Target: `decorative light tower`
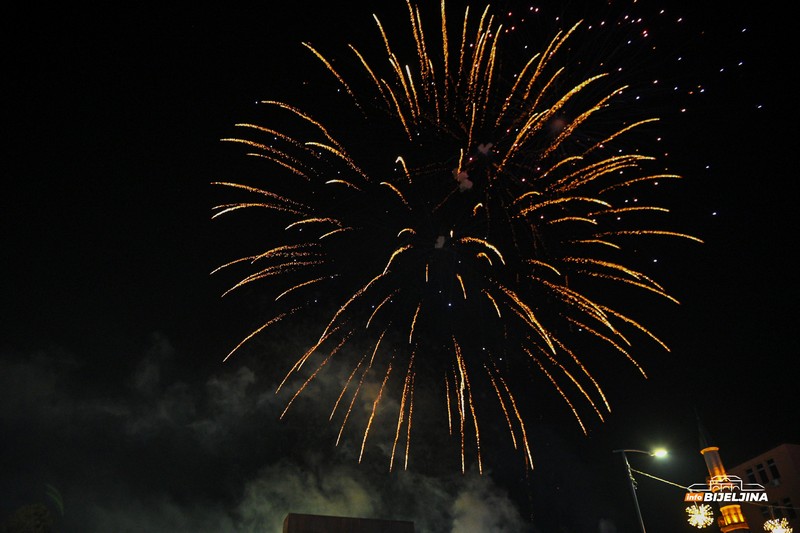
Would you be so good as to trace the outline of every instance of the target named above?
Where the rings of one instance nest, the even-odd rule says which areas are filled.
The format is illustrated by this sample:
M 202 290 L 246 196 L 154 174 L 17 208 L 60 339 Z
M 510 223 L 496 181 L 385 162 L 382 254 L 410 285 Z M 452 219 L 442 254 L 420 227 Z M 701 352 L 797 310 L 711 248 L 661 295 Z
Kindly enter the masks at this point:
M 710 439 L 707 432 L 703 426 L 698 415 L 697 418 L 700 441 L 700 452 L 703 456 L 709 473 L 709 478 L 720 479 L 728 476 L 720 457 L 718 447 L 710 445 Z M 721 515 L 717 520 L 720 530 L 724 533 L 734 532 L 739 533 L 750 533 L 751 530 L 744 517 L 739 504 L 733 503 L 727 504 L 719 506 Z

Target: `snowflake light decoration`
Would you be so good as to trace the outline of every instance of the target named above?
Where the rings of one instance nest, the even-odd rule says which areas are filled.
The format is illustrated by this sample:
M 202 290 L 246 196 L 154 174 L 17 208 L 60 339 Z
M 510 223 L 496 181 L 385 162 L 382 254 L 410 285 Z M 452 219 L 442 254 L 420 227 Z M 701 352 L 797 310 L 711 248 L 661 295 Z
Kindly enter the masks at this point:
M 779 519 L 773 519 L 767 520 L 764 524 L 764 530 L 773 533 L 792 533 L 793 529 L 790 527 L 786 518 Z
M 705 528 L 713 523 L 713 512 L 710 506 L 706 504 L 698 505 L 696 504 L 685 509 L 689 516 L 688 521 L 690 525 L 699 528 Z

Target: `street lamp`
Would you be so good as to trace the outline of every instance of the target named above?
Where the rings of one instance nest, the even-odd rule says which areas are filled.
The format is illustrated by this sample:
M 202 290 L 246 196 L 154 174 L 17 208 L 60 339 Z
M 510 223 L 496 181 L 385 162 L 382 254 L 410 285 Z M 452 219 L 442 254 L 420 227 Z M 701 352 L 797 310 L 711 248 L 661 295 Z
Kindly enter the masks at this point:
M 619 449 L 617 450 L 613 450 L 613 453 L 621 453 L 623 458 L 634 502 L 641 533 L 646 533 L 646 531 L 638 501 L 636 490 L 636 482 L 632 474 L 630 465 L 626 453 L 640 453 L 661 458 L 667 455 L 667 451 L 664 449 L 658 449 L 651 451 L 632 449 Z

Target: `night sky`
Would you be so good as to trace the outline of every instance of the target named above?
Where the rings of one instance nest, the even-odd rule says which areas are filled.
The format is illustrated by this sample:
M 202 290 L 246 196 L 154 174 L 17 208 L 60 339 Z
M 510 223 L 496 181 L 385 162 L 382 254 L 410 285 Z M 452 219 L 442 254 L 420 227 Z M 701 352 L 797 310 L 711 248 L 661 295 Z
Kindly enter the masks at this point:
M 703 481 L 706 471 L 699 450 L 698 414 L 729 468 L 783 443 L 800 443 L 797 415 L 795 234 L 794 151 L 795 46 L 789 44 L 788 16 L 770 2 L 716 12 L 678 4 L 650 13 L 661 59 L 681 57 L 680 67 L 643 56 L 634 75 L 665 76 L 645 99 L 663 121 L 662 144 L 671 167 L 684 176 L 669 202 L 684 228 L 704 241 L 661 248 L 654 272 L 681 305 L 652 305 L 646 321 L 672 349 L 637 354 L 650 378 L 623 371 L 605 384 L 613 410 L 603 423 L 590 418 L 585 436 L 569 414 L 546 407 L 529 429 L 535 468 L 526 474 L 517 457 L 498 457 L 482 475 L 457 468 L 457 448 L 442 448 L 435 437 L 418 437 L 408 469 L 390 471 L 379 452 L 358 463 L 358 441 L 334 446 L 338 426 L 326 422 L 330 406 L 304 398 L 290 416 L 277 420 L 285 404 L 273 392 L 307 333 L 303 324 L 287 325 L 240 355 L 221 362 L 235 344 L 265 319 L 257 294 L 221 296 L 232 280 L 209 275 L 219 265 L 250 252 L 263 228 L 235 232 L 211 218 L 213 206 L 226 201 L 212 182 L 238 179 L 242 155 L 222 143 L 237 122 L 259 122 L 258 99 L 325 100 L 314 81 L 323 68 L 299 43 L 308 39 L 323 50 L 342 50 L 346 42 L 380 43 L 371 10 L 402 33 L 408 25 L 405 3 L 400 1 L 378 7 L 290 2 L 280 5 L 109 7 L 108 11 L 59 6 L 42 13 L 29 6 L 5 21 L 4 40 L 4 175 L 0 230 L 2 236 L 3 308 L 0 341 L 0 524 L 22 506 L 44 503 L 60 531 L 137 532 L 278 532 L 287 512 L 414 520 L 419 532 L 635 531 L 635 514 L 618 449 L 669 448 L 666 460 L 631 454 L 632 466 L 662 480 L 639 476 L 639 503 L 649 532 L 687 531 L 681 486 Z M 555 28 L 555 7 L 546 5 L 513 38 L 524 39 Z

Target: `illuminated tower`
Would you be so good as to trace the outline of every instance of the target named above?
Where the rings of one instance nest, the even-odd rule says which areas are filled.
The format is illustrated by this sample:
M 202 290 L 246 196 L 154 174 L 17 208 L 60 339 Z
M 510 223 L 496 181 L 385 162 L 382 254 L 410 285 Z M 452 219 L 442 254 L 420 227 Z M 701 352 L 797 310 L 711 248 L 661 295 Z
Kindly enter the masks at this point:
M 703 455 L 709 474 L 707 482 L 712 478 L 719 479 L 727 478 L 728 475 L 724 467 L 719 454 L 719 448 L 710 444 L 711 440 L 709 437 L 698 416 L 697 418 L 700 440 L 700 453 Z M 743 515 L 740 504 L 726 502 L 720 505 L 720 511 L 721 515 L 717 519 L 718 526 L 723 533 L 733 532 L 740 533 L 749 533 L 751 530 Z

